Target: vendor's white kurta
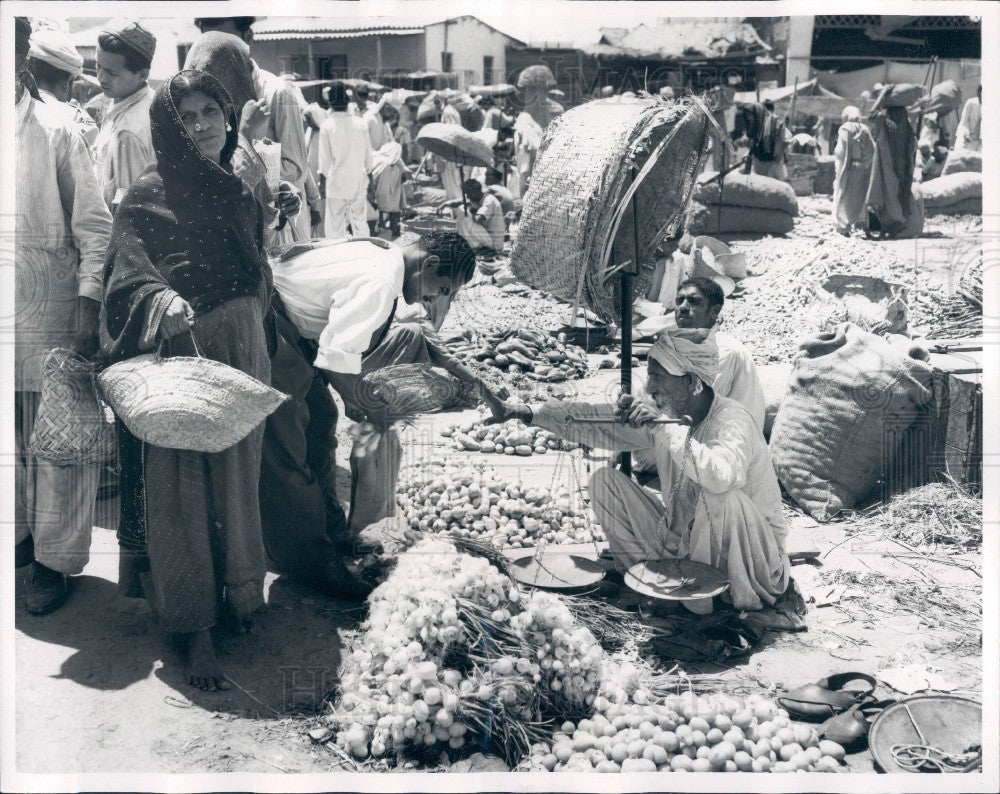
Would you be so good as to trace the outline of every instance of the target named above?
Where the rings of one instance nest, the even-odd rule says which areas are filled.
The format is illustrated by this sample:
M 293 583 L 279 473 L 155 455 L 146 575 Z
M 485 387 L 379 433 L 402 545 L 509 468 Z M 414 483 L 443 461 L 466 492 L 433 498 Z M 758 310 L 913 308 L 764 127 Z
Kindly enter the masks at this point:
M 719 370 L 712 387 L 716 395 L 734 400 L 747 409 L 759 431 L 763 433 L 766 409 L 766 403 L 760 378 L 750 353 L 745 346 L 734 337 L 724 332 L 713 331 L 709 338 L 714 339 L 719 355 Z M 652 471 L 657 467 L 654 449 L 638 450 L 633 453 L 633 463 L 636 471 Z
M 787 588 L 789 572 L 780 491 L 767 444 L 746 409 L 731 399 L 716 397 L 706 418 L 691 431 L 687 446 L 688 429 L 674 424 L 637 429 L 618 424 L 586 424 L 567 421 L 567 417 L 613 416 L 613 406 L 551 401 L 535 411 L 534 423 L 575 442 L 613 451 L 629 451 L 653 446 L 662 485 L 662 504 L 631 479 L 610 468 L 599 469 L 590 480 L 591 504 L 608 537 L 612 552 L 622 570 L 645 559 L 687 558 L 726 570 L 731 586 L 729 596 L 737 609 L 758 609 L 775 601 Z

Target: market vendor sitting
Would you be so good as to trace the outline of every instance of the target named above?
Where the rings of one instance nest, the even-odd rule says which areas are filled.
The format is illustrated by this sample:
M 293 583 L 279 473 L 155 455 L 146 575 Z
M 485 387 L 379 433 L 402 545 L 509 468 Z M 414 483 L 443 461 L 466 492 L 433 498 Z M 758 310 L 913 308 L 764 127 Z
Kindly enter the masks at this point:
M 470 179 L 463 183 L 462 188 L 466 198 L 468 209 L 466 214 L 462 214 L 460 210 L 456 211 L 459 232 L 475 250 L 484 249 L 498 253 L 503 250 L 506 227 L 505 214 L 498 198 L 490 192 L 484 192 L 482 184 L 478 180 Z
M 715 566 L 727 573 L 731 586 L 728 596 L 737 609 L 752 610 L 774 603 L 787 589 L 789 574 L 780 491 L 768 447 L 748 411 L 734 400 L 717 396 L 712 387 L 718 370 L 718 352 L 699 329 L 680 329 L 660 337 L 650 350 L 647 400 L 637 401 L 625 394 L 617 406 L 555 401 L 536 407 L 500 401 L 489 403 L 495 420 L 516 418 L 587 446 L 619 452 L 654 447 L 662 486 L 662 502 L 626 475 L 608 466 L 595 472 L 589 483 L 591 504 L 607 537 L 617 565 L 622 571 L 639 562 L 665 558 L 685 558 Z M 686 415 L 692 418 L 691 428 L 676 424 L 652 424 L 658 418 L 678 418 Z M 618 417 L 614 423 L 596 424 L 571 421 L 591 417 Z M 708 612 L 710 603 L 688 602 L 693 611 Z

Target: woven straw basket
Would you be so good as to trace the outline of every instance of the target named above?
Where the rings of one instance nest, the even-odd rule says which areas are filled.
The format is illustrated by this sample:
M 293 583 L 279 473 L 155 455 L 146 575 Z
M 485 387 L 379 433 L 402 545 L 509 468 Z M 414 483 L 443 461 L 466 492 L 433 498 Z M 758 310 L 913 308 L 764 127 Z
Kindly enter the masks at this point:
M 114 458 L 116 441 L 113 422 L 99 396 L 95 378 L 95 366 L 68 349 L 53 349 L 46 357 L 43 367 L 42 397 L 35 420 L 29 446 L 32 455 L 59 466 L 97 464 L 104 463 Z
M 423 148 L 450 162 L 465 166 L 480 167 L 493 167 L 494 159 L 492 148 L 481 138 L 458 125 L 435 122 L 425 125 L 418 134 L 417 141 Z
M 359 378 L 353 399 L 364 411 L 385 411 L 390 422 L 408 419 L 419 414 L 436 412 L 447 409 L 475 407 L 479 401 L 478 390 L 473 387 L 442 371 L 437 370 L 426 364 L 405 364 L 388 366 Z
M 287 396 L 241 371 L 223 363 L 206 358 L 182 356 L 163 358 L 155 354 L 146 354 L 111 365 L 98 376 L 98 382 L 108 403 L 132 433 L 141 440 L 159 447 L 214 453 L 220 452 L 240 442 L 286 400 Z
M 632 206 L 624 206 L 610 253 L 605 248 L 635 173 L 649 167 L 637 190 L 639 255 L 638 277 L 633 281 L 636 295 L 644 294 L 652 280 L 662 243 L 680 227 L 708 142 L 709 120 L 703 108 L 682 101 L 666 104 L 649 99 L 628 100 L 619 97 L 588 102 L 565 113 L 547 130 L 523 205 L 520 229 L 512 251 L 511 266 L 515 275 L 533 287 L 589 309 L 606 321 L 620 315 L 619 280 L 608 267 L 634 261 Z

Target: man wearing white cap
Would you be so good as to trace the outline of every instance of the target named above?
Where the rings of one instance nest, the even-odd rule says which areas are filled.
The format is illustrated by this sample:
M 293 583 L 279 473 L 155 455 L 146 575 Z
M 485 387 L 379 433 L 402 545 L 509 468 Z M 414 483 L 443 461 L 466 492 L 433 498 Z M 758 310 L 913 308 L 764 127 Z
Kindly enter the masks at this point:
M 109 22 L 98 37 L 97 76 L 105 95 L 113 101 L 104 118 L 95 146 L 98 171 L 106 204 L 114 210 L 128 189 L 156 159 L 152 143 L 149 114 L 153 93 L 147 83 L 150 68 L 156 45 L 155 37 L 140 24 L 132 20 L 114 19 Z
M 626 475 L 608 466 L 596 471 L 589 482 L 591 504 L 608 538 L 617 566 L 623 570 L 640 562 L 659 559 L 689 559 L 722 569 L 731 583 L 728 597 L 738 610 L 754 610 L 775 602 L 788 588 L 789 565 L 784 546 L 786 536 L 779 486 L 766 442 L 747 410 L 734 400 L 718 396 L 712 387 L 718 372 L 718 352 L 704 329 L 678 329 L 657 339 L 649 353 L 647 397 L 640 402 L 624 394 L 616 406 L 552 401 L 538 407 L 493 401 L 489 403 L 495 419 L 518 418 L 585 445 L 619 452 L 654 447 L 662 488 L 662 502 Z M 690 429 L 682 424 L 656 424 L 657 420 L 685 417 L 691 417 Z M 686 602 L 694 612 L 710 611 L 710 602 Z M 581 423 L 574 419 L 609 418 L 606 424 Z
M 49 104 L 65 105 L 86 140 L 89 147 L 93 147 L 98 133 L 98 127 L 89 114 L 69 99 L 73 79 L 83 73 L 83 59 L 67 34 L 55 29 L 41 29 L 33 33 L 29 53 L 28 68 L 34 78 L 43 101 Z

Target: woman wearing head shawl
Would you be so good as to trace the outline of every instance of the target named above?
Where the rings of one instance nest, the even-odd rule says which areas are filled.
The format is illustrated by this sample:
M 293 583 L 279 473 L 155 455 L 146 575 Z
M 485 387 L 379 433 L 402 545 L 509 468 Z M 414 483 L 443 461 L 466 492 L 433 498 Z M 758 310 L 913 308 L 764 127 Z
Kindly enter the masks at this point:
M 897 105 L 893 97 L 894 85 L 881 86 L 868 122 L 876 148 L 867 198 L 870 230 L 893 238 L 908 228 L 910 216 L 915 209 L 912 193 L 913 175 L 916 159 L 916 136 L 908 117 L 906 107 Z
M 105 352 L 113 362 L 158 349 L 166 356 L 196 353 L 229 365 L 267 383 L 270 375 L 263 316 L 271 291 L 270 269 L 263 251 L 263 220 L 260 206 L 232 170 L 231 159 L 237 144 L 237 117 L 231 99 L 219 81 L 202 71 L 182 71 L 158 88 L 149 115 L 157 164 L 129 189 L 116 216 L 104 272 Z M 263 428 L 257 429 L 237 445 L 214 455 L 143 444 L 139 467 L 125 449 L 120 541 L 126 550 L 140 545 L 145 531 L 151 587 L 145 592 L 165 631 L 185 635 L 187 654 L 187 681 L 204 689 L 228 688 L 213 651 L 210 631 L 221 611 L 242 626 L 263 602 L 264 557 L 258 501 L 258 484 Z
M 249 46 L 236 36 L 215 31 L 210 31 L 201 35 L 194 43 L 186 58 L 184 69 L 203 71 L 217 79 L 229 94 L 239 122 L 239 139 L 231 161 L 233 172 L 245 182 L 263 209 L 264 215 L 266 249 L 271 250 L 278 242 L 275 227 L 278 220 L 278 207 L 275 196 L 268 185 L 266 167 L 261 157 L 254 148 L 253 141 L 262 138 L 267 122 L 267 113 L 264 102 L 258 100 L 253 83 L 253 66 Z M 288 218 L 298 214 L 301 201 L 296 188 L 289 182 L 281 181 L 279 195 L 281 208 Z
M 584 445 L 619 452 L 653 448 L 662 487 L 662 501 L 640 487 L 633 479 L 610 467 L 601 468 L 592 475 L 589 485 L 592 506 L 607 537 L 618 568 L 624 570 L 640 562 L 665 558 L 694 560 L 723 570 L 731 583 L 727 597 L 738 610 L 753 610 L 775 602 L 787 589 L 789 572 L 780 491 L 767 444 L 749 412 L 736 401 L 716 395 L 711 386 L 718 372 L 718 352 L 706 329 L 681 329 L 658 338 L 650 352 L 646 402 L 635 402 L 626 394 L 616 406 L 552 401 L 536 408 L 490 401 L 495 419 L 517 418 Z M 678 424 L 652 424 L 655 419 L 686 416 L 691 417 L 691 428 Z M 686 602 L 695 612 L 711 610 L 710 602 Z M 605 418 L 611 421 L 597 424 L 574 421 L 589 418 Z
M 875 150 L 875 143 L 868 128 L 861 119 L 860 109 L 849 105 L 842 113 L 842 120 L 835 149 L 835 177 L 833 199 L 833 220 L 838 232 L 848 237 L 853 226 L 864 221 L 866 216 L 866 199 Z

